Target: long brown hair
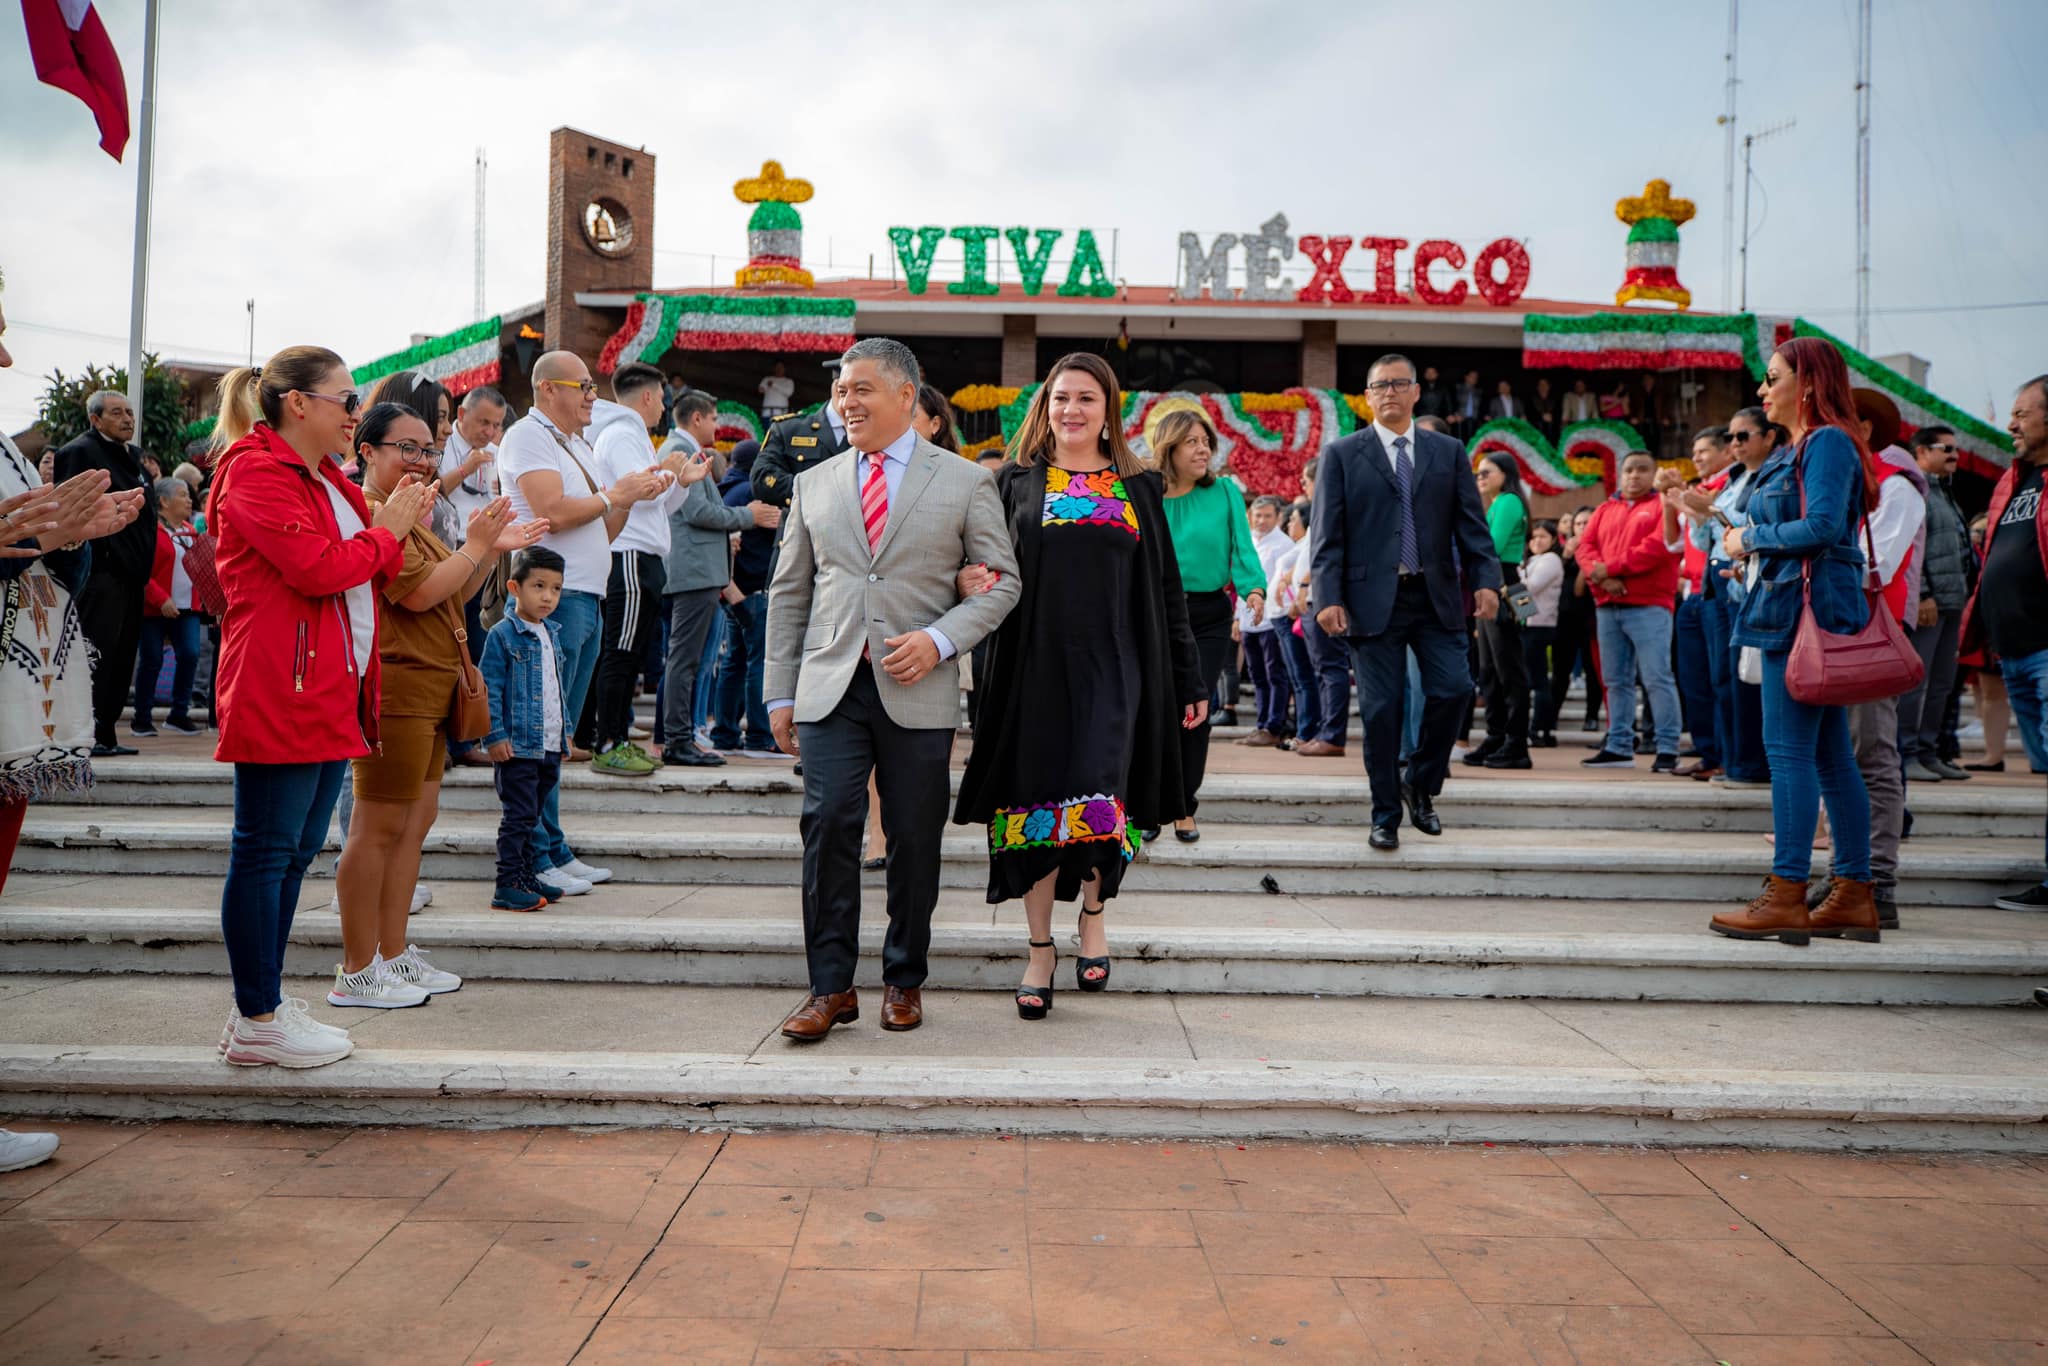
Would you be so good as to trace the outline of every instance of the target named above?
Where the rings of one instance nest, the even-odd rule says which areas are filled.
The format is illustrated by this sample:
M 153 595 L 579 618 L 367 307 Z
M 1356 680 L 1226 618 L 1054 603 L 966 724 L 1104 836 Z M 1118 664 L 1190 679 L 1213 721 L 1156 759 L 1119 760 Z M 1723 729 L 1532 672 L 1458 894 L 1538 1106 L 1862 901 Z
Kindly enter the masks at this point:
M 939 419 L 941 424 L 938 434 L 930 438 L 933 444 L 955 454 L 960 453 L 955 415 L 950 402 L 937 387 L 927 382 L 920 385 L 916 405 L 926 416 Z
M 1862 468 L 1866 511 L 1875 510 L 1879 500 L 1879 481 L 1872 456 L 1859 430 L 1859 419 L 1851 389 L 1846 364 L 1839 351 L 1825 339 L 1809 336 L 1792 338 L 1776 349 L 1800 383 L 1800 415 L 1809 433 L 1823 426 L 1835 427 L 1848 437 L 1857 453 Z
M 1126 440 L 1122 423 L 1122 393 L 1113 369 L 1102 358 L 1090 353 L 1071 353 L 1056 361 L 1032 400 L 1024 420 L 1008 447 L 1007 458 L 1025 467 L 1049 460 L 1056 444 L 1049 414 L 1050 397 L 1058 377 L 1070 370 L 1079 371 L 1094 379 L 1105 395 L 1107 439 L 1098 438 L 1098 451 L 1109 458 L 1117 474 L 1128 478 L 1144 471 L 1145 467 Z
M 1170 493 L 1180 482 L 1175 462 L 1181 448 L 1198 429 L 1207 433 L 1212 458 L 1218 449 L 1217 431 L 1205 412 L 1199 409 L 1181 408 L 1169 412 L 1160 419 L 1154 431 L 1151 442 L 1155 466 Z M 1206 467 L 1193 482 L 1193 487 L 1206 488 L 1214 484 L 1217 476 Z

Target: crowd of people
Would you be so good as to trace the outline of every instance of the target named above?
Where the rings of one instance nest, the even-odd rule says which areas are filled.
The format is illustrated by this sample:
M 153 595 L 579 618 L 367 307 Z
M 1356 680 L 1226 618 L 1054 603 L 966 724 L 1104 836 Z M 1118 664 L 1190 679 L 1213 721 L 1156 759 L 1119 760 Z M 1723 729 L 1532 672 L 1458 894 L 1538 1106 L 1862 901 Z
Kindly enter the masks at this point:
M 1199 409 L 1170 412 L 1142 456 L 1125 441 L 1116 373 L 1089 353 L 1055 362 L 1002 459 L 961 460 L 949 409 L 901 343 L 869 337 L 845 352 L 825 408 L 778 417 L 761 447 L 716 448 L 716 399 L 633 364 L 600 385 L 572 352 L 540 356 L 523 417 L 490 388 L 454 396 L 412 371 L 360 392 L 333 351 L 296 346 L 225 377 L 209 469 L 150 481 L 119 395 L 96 395 L 91 432 L 65 447 L 47 484 L 9 448 L 0 531 L 10 630 L 92 639 L 96 663 L 5 686 L 48 686 L 66 745 L 38 742 L 7 709 L 5 817 L 89 780 L 89 759 L 121 752 L 114 721 L 150 731 L 166 646 L 174 659 L 166 728 L 188 732 L 208 622 L 219 632 L 210 708 L 236 797 L 221 920 L 235 991 L 219 1051 L 233 1065 L 317 1066 L 348 1055 L 349 1036 L 281 993 L 284 950 L 304 878 L 341 807 L 345 836 L 335 884 L 343 940 L 330 1006 L 415 1007 L 463 985 L 409 942 L 422 850 L 448 764 L 490 765 L 501 807 L 493 907 L 534 912 L 611 877 L 577 855 L 558 800 L 565 761 L 620 779 L 768 753 L 800 761 L 808 993 L 782 1032 L 808 1041 L 855 1017 L 861 869 L 886 877 L 883 1028 L 917 1028 L 947 818 L 988 831 L 989 903 L 1024 902 L 1028 948 L 1015 1001 L 1021 1018 L 1042 1020 L 1054 1005 L 1053 903 L 1079 902 L 1076 990 L 1108 986 L 1107 911 L 1148 838 L 1193 842 L 1215 720 L 1236 703 L 1239 660 L 1255 697 L 1248 746 L 1340 757 L 1357 692 L 1376 850 L 1444 829 L 1434 804 L 1465 736 L 1464 765 L 1522 769 L 1552 744 L 1572 678 L 1587 679 L 1586 727 L 1607 726 L 1587 764 L 1771 788 L 1775 847 L 1763 895 L 1711 924 L 1736 938 L 1876 937 L 1899 922 L 1895 891 L 1907 783 L 1964 780 L 1948 742 L 1957 689 L 1976 686 L 1994 768 L 2010 706 L 2034 767 L 2046 769 L 2048 378 L 2022 388 L 2010 422 L 2017 453 L 1976 533 L 1951 497 L 1955 435 L 1929 426 L 1900 448 L 1898 414 L 1880 394 L 1852 392 L 1841 356 L 1823 340 L 1793 340 L 1772 355 L 1758 403 L 1694 438 L 1692 482 L 1643 451 L 1623 459 L 1611 498 L 1559 521 L 1535 520 L 1513 460 L 1466 457 L 1468 409 L 1435 412 L 1429 371 L 1390 353 L 1369 372 L 1373 420 L 1307 463 L 1297 498 L 1249 497 L 1218 461 L 1218 432 Z M 1791 661 L 1804 619 L 1836 638 L 1861 631 L 1888 612 L 1917 652 L 1919 682 L 1851 705 L 1816 697 Z M 964 688 L 974 735 L 957 800 L 946 795 Z M 1823 804 L 1833 876 L 1807 885 Z M 635 712 L 650 673 L 659 691 L 651 736 Z M 1998 903 L 2048 908 L 2048 885 Z

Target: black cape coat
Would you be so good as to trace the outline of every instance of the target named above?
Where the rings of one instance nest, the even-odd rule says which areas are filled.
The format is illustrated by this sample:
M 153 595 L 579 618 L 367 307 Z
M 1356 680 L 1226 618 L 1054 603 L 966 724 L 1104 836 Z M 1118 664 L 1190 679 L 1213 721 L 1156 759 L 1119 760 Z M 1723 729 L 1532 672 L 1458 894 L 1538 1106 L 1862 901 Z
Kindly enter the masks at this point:
M 1124 477 L 1125 491 L 1138 517 L 1140 553 L 1134 562 L 1130 619 L 1136 626 L 1140 689 L 1132 763 L 1124 798 L 1127 820 L 1146 830 L 1186 816 L 1179 733 L 1184 707 L 1207 697 L 1188 620 L 1178 563 L 1164 511 L 1160 476 L 1148 472 Z M 996 475 L 1019 567 L 1022 597 L 991 639 L 987 666 L 975 679 L 982 692 L 974 741 L 954 814 L 955 823 L 988 825 L 999 805 L 1015 800 L 1015 754 L 1038 722 L 1025 718 L 1029 699 L 1017 685 L 1016 663 L 1038 606 L 1046 467 L 1006 464 Z

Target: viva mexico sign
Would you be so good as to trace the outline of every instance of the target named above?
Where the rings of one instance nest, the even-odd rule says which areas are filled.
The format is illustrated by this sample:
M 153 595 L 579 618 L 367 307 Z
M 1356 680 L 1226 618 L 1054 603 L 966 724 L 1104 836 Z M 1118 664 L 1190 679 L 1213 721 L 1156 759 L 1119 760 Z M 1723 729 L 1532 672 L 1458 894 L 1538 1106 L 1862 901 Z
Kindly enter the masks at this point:
M 1253 233 L 1218 233 L 1205 245 L 1197 232 L 1179 234 L 1178 297 L 1389 306 L 1458 307 L 1475 291 L 1488 304 L 1504 308 L 1520 298 L 1528 286 L 1531 264 L 1527 249 L 1515 239 L 1500 237 L 1470 255 L 1458 242 L 1430 238 L 1412 246 L 1407 238 L 1370 235 L 1291 235 L 1287 216 L 1278 212 Z M 950 239 L 962 244 L 963 279 L 946 284 L 948 294 L 995 295 L 1000 287 L 989 278 L 989 246 L 1000 238 L 1007 242 L 1026 296 L 1041 295 L 1061 229 L 927 226 L 890 228 L 889 234 L 910 293 L 924 295 L 939 246 Z M 1116 291 L 1091 228 L 1075 233 L 1069 269 L 1055 292 L 1062 297 L 1111 297 Z M 1298 250 L 1311 272 L 1300 288 L 1284 273 Z M 1355 248 L 1354 266 L 1370 272 L 1370 284 L 1353 285 L 1342 271 Z M 1398 267 L 1402 253 L 1408 253 L 1409 287 L 1400 288 Z M 1240 288 L 1229 284 L 1234 270 L 1245 282 Z

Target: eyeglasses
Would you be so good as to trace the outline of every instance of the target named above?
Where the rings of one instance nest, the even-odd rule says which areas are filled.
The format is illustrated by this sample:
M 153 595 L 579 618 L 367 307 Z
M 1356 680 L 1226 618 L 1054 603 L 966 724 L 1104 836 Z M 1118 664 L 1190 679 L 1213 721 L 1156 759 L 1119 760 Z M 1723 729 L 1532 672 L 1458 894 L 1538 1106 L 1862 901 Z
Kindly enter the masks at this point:
M 595 384 L 589 380 L 547 379 L 540 382 L 577 390 L 581 394 L 586 397 L 594 396 L 597 391 Z
M 399 452 L 404 463 L 419 463 L 424 460 L 438 463 L 443 453 L 442 449 L 431 447 L 422 447 L 418 443 L 408 440 L 403 441 L 372 443 L 374 448 L 388 448 L 395 449 Z
M 306 396 L 340 404 L 348 416 L 355 416 L 361 405 L 361 395 L 355 390 L 351 389 L 338 394 L 333 394 L 317 391 L 299 390 L 298 392 Z
M 1384 394 L 1401 392 L 1411 387 L 1416 387 L 1417 381 L 1410 379 L 1392 379 L 1369 382 L 1366 387 L 1368 392 Z
M 1924 448 L 1947 454 L 1952 454 L 1958 451 L 1958 445 L 1951 443 L 1934 443 Z

